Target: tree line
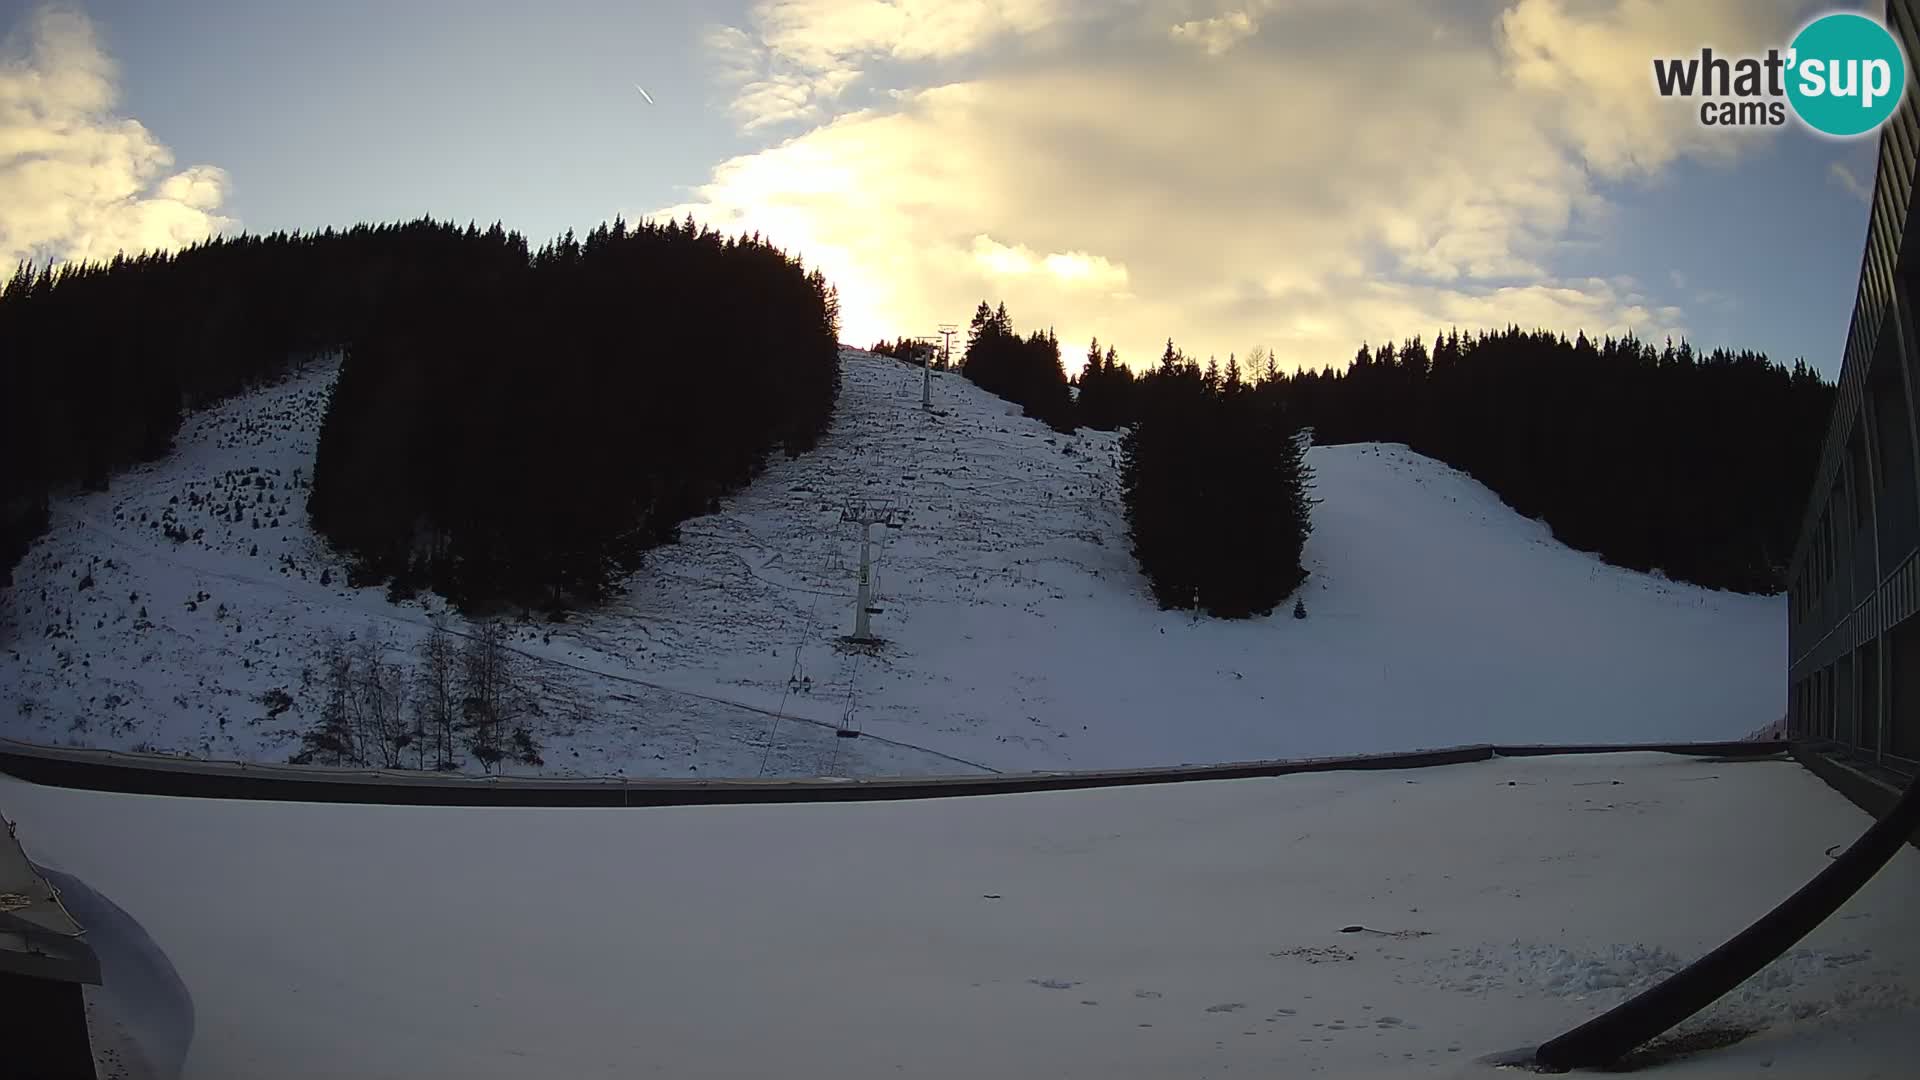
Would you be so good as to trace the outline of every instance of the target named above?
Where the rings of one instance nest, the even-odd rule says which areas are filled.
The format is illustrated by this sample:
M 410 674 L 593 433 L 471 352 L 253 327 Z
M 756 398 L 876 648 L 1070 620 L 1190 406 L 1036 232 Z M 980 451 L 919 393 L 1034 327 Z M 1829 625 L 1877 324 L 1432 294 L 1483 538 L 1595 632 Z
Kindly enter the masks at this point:
M 1560 541 L 1617 565 L 1711 587 L 1756 593 L 1780 592 L 1832 404 L 1834 388 L 1803 361 L 1784 366 L 1753 350 L 1698 351 L 1685 340 L 1657 346 L 1630 336 L 1595 339 L 1510 327 L 1361 346 L 1350 364 L 1282 373 L 1262 351 L 1240 380 L 1281 403 L 1288 430 L 1310 425 L 1316 443 L 1397 442 L 1461 470 L 1490 488 L 1517 512 L 1546 522 Z M 973 318 L 968 363 L 982 340 L 986 363 L 975 381 L 1059 427 L 1065 385 L 1049 333 L 1019 339 L 1003 305 L 991 310 L 983 301 Z M 1160 368 L 1137 374 L 1095 339 L 1073 384 L 1068 423 L 1111 431 L 1158 414 L 1169 379 L 1149 388 Z
M 1243 373 L 1232 357 L 1224 372 L 1211 361 L 1205 369 L 1169 344 L 1157 368 L 1138 376 L 1095 338 L 1077 379 L 1068 381 L 1057 338 L 1051 330 L 1018 335 L 1004 302 L 993 308 L 982 300 L 971 321 L 960 373 L 980 387 L 1022 407 L 1025 414 L 1066 433 L 1083 426 L 1109 430 L 1128 427 L 1121 444 L 1124 503 L 1132 551 L 1161 608 L 1191 608 L 1229 619 L 1269 613 L 1304 580 L 1303 548 L 1311 527 L 1310 472 L 1305 463 L 1299 420 L 1281 392 L 1284 384 L 1269 361 L 1262 371 Z
M 490 273 L 462 276 L 406 307 L 390 307 L 347 352 L 320 433 L 309 506 L 315 529 L 358 558 L 362 581 L 389 581 L 402 593 L 429 586 L 473 611 L 513 604 L 556 610 L 596 600 L 650 548 L 676 539 L 681 521 L 718 509 L 719 499 L 752 479 L 774 449 L 793 457 L 811 448 L 829 424 L 839 385 L 837 297 L 822 277 L 757 237 L 728 238 L 690 222 L 629 227 L 622 221 L 598 227 L 580 241 L 570 233 L 523 261 L 505 261 Z
M 1319 444 L 1371 441 L 1398 442 L 1474 476 L 1519 513 L 1545 521 L 1560 541 L 1617 565 L 1707 586 L 1759 594 L 1781 591 L 1832 405 L 1834 388 L 1801 360 L 1787 367 L 1751 350 L 1698 352 L 1686 341 L 1656 346 L 1633 337 L 1590 339 L 1510 326 L 1502 330 L 1436 335 L 1430 346 L 1418 337 L 1361 348 L 1346 369 L 1303 370 L 1284 377 L 1285 392 Z
M 1096 336 L 1091 342 L 1082 369 L 1074 379 L 1077 388 L 1076 419 L 1081 426 L 1110 431 L 1132 422 L 1138 413 L 1138 381 L 1132 369 L 1121 362 L 1112 345 L 1103 352 Z
M 943 350 L 932 342 L 901 337 L 895 340 L 882 339 L 871 346 L 868 351 L 878 355 L 888 356 L 914 366 L 930 366 L 933 370 L 946 371 L 949 365 Z
M 357 557 L 359 582 L 390 580 L 398 593 L 431 586 L 473 608 L 515 601 L 557 606 L 598 597 L 609 579 L 754 474 L 769 451 L 804 452 L 827 426 L 838 387 L 838 300 L 822 276 L 756 236 L 728 238 L 688 221 L 630 227 L 623 220 L 531 250 L 519 233 L 423 220 L 401 224 L 216 238 L 173 251 L 17 270 L 0 293 L 0 565 L 6 575 L 48 523 L 49 497 L 64 490 L 104 490 L 115 471 L 168 453 L 184 413 L 276 379 L 317 354 L 345 353 L 323 425 L 308 504 L 317 530 Z
M 117 256 L 109 261 L 19 266 L 0 290 L 0 535 L 0 585 L 47 522 L 49 496 L 62 490 L 104 490 L 114 472 L 159 457 L 170 450 L 184 413 L 281 377 L 301 362 L 361 338 L 385 309 L 409 306 L 444 282 L 527 259 L 525 240 L 495 225 L 486 230 L 424 220 L 398 224 L 214 238 L 172 251 Z
M 993 310 L 982 300 L 971 320 L 959 372 L 982 389 L 1022 406 L 1024 414 L 1048 424 L 1056 430 L 1071 433 L 1076 427 L 1073 394 L 1068 382 L 1058 342 L 1052 331 L 1033 331 L 1023 339 L 1016 332 L 1004 303 Z
M 1299 421 L 1271 364 L 1258 372 L 1244 372 L 1231 356 L 1224 371 L 1211 360 L 1205 368 L 1179 352 L 1170 340 L 1157 367 L 1130 383 L 1133 416 L 1121 440 L 1123 497 L 1133 553 L 1161 608 L 1193 608 L 1226 619 L 1269 614 L 1305 580 L 1304 545 L 1311 531 L 1312 480 Z

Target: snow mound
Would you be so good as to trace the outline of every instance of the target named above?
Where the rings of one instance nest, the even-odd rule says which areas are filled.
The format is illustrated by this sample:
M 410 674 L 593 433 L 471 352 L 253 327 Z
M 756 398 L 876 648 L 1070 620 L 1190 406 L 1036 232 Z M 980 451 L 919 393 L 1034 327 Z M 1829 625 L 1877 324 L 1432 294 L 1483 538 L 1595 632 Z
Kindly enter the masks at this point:
M 1515 942 L 1460 950 L 1447 961 L 1429 966 L 1426 980 L 1444 989 L 1481 994 L 1502 990 L 1520 998 L 1553 997 L 1597 1001 L 1608 1008 L 1666 979 L 1691 961 L 1664 947 L 1646 944 L 1614 944 L 1598 949 L 1569 949 L 1558 943 Z M 1876 961 L 1870 950 L 1831 951 L 1797 948 L 1772 962 L 1731 991 L 1700 1018 L 1699 1023 L 1762 1025 L 1782 1016 L 1805 1020 L 1840 1006 L 1855 1011 L 1877 1011 L 1910 1007 L 1915 1002 L 1897 968 Z
M 1106 768 L 1373 752 L 1478 742 L 1646 741 L 1739 738 L 1783 712 L 1784 601 L 1705 590 L 1615 568 L 1561 545 L 1467 476 L 1397 445 L 1319 446 L 1310 452 L 1319 497 L 1302 596 L 1309 614 L 1228 623 L 1155 609 L 1127 550 L 1115 433 L 1059 435 L 953 374 L 934 376 L 934 409 L 921 410 L 918 369 L 849 349 L 835 425 L 814 453 L 774 462 L 719 512 L 685 523 L 680 543 L 655 551 L 612 603 L 558 625 L 524 620 L 514 630 L 545 705 L 536 723 L 548 773 L 685 776 L 832 775 Z M 349 587 L 345 563 L 309 530 L 303 503 L 332 367 L 321 366 L 189 418 L 170 457 L 117 478 L 111 492 L 64 499 L 0 605 L 0 734 L 31 741 L 283 761 L 317 711 L 319 640 L 328 631 L 379 637 L 397 659 L 418 641 L 440 600 L 390 603 L 381 589 Z M 840 513 L 854 504 L 891 506 L 894 526 L 873 529 L 873 648 L 849 648 L 860 534 Z

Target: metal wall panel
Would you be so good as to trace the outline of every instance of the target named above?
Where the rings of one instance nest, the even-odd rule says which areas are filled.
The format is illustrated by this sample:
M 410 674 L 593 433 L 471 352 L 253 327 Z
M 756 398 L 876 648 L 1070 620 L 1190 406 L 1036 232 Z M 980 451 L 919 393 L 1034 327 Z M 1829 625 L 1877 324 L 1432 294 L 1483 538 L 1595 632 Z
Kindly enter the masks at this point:
M 1882 129 L 1860 280 L 1829 425 L 1789 571 L 1789 724 L 1796 736 L 1832 740 L 1889 765 L 1909 764 L 1920 743 L 1920 622 L 1912 621 L 1920 605 L 1920 551 L 1914 547 L 1920 516 L 1920 429 L 1914 404 L 1920 395 L 1920 335 L 1915 335 L 1913 282 L 1920 273 L 1920 242 L 1906 243 L 1920 157 L 1920 118 L 1909 100 Z M 1920 55 L 1920 26 L 1915 0 L 1889 0 L 1885 19 L 1912 58 Z M 1862 530 L 1862 514 L 1876 524 Z

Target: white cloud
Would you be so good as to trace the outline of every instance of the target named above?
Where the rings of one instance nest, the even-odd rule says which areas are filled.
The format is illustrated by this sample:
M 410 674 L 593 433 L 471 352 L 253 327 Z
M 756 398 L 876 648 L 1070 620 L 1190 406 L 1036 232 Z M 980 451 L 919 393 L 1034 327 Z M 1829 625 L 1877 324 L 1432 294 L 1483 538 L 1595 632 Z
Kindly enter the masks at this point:
M 970 54 L 1004 35 L 1033 33 L 1068 16 L 1068 0 L 767 0 L 756 6 L 753 19 L 768 47 L 775 53 L 814 70 L 832 69 L 856 59 L 877 54 L 906 61 Z
M 1171 17 L 1181 19 L 1170 26 L 1169 36 L 1176 42 L 1197 48 L 1208 57 L 1221 55 L 1258 34 L 1268 15 L 1279 12 L 1289 17 L 1335 9 L 1355 10 L 1363 5 L 1391 16 L 1396 5 L 1404 7 L 1400 0 L 1227 0 L 1223 7 L 1220 0 L 1200 0 L 1213 13 L 1193 18 L 1182 17 L 1191 14 L 1192 0 L 1148 0 L 1146 16 L 1149 21 L 1165 20 L 1170 12 L 1179 12 Z M 1429 36 L 1436 41 L 1445 40 L 1453 31 L 1443 23 L 1430 27 Z
M 1115 264 L 1104 257 L 1081 252 L 1047 254 L 1043 262 L 1045 269 L 1063 282 L 1071 285 L 1088 288 L 1120 290 L 1126 287 L 1129 278 L 1124 267 Z
M 229 187 L 226 172 L 205 164 L 174 173 L 172 153 L 138 122 L 111 114 L 117 95 L 115 63 L 98 46 L 91 23 L 81 14 L 48 8 L 34 14 L 0 47 L 0 209 L 0 267 L 22 260 L 108 259 L 118 252 L 171 248 L 198 240 L 233 224 L 218 213 Z
M 1127 270 L 1102 256 L 1081 252 L 1058 252 L 1040 256 L 1024 245 L 1006 245 L 995 241 L 984 233 L 973 238 L 972 257 L 987 275 L 997 278 L 1043 273 L 1052 277 L 1059 285 L 1112 292 L 1125 289 L 1128 279 Z
M 1032 272 L 1036 264 L 1029 250 L 997 243 L 984 234 L 975 238 L 973 246 L 973 258 L 987 273 L 995 275 L 1024 275 Z
M 1593 244 L 1608 210 L 1595 176 L 1654 175 L 1679 156 L 1734 154 L 1740 147 L 1702 138 L 1693 115 L 1651 92 L 1651 57 L 1760 41 L 1786 8 L 1722 0 L 1659 7 L 1642 0 L 1480 0 L 1475 11 L 1309 0 L 1201 6 L 1193 0 L 1140 0 L 1102 25 L 1072 24 L 1061 5 L 958 4 L 957 30 L 938 43 L 922 34 L 931 6 L 809 0 L 761 7 L 755 46 L 813 79 L 907 54 L 959 62 L 944 84 L 898 93 L 882 107 L 817 111 L 814 127 L 765 150 L 724 161 L 686 203 L 661 211 L 733 229 L 756 229 L 806 256 L 841 287 L 846 339 L 860 342 L 964 319 L 980 299 L 1005 300 L 1020 326 L 1055 325 L 1067 341 L 1097 334 L 1135 362 L 1148 363 L 1168 336 L 1202 356 L 1271 346 L 1285 365 L 1345 361 L 1360 340 L 1513 322 L 1598 333 L 1684 334 L 1687 316 L 1647 283 L 1551 274 Z
M 723 79 L 738 87 L 731 108 L 745 131 L 784 123 L 821 119 L 863 73 L 862 65 L 877 60 L 923 63 L 968 55 L 998 40 L 1039 32 L 1067 19 L 1073 10 L 1068 0 L 761 0 L 750 11 L 751 30 L 729 26 L 712 29 L 707 40 Z
M 1200 47 L 1209 55 L 1221 55 L 1241 41 L 1257 33 L 1259 27 L 1252 10 L 1243 9 L 1204 19 L 1187 21 L 1174 25 L 1170 32 L 1174 40 L 1191 43 Z
M 1806 6 L 1801 0 L 1692 0 L 1658 3 L 1653 0 L 1610 0 L 1598 3 L 1563 0 L 1519 0 L 1500 14 L 1497 40 L 1513 83 L 1549 109 L 1552 122 L 1591 168 L 1610 176 L 1653 173 L 1682 155 L 1728 158 L 1743 150 L 1742 129 L 1712 128 L 1699 124 L 1696 102 L 1653 94 L 1653 58 L 1696 56 L 1706 45 L 1725 55 L 1755 54 L 1787 42 Z M 1770 129 L 1747 130 L 1749 138 L 1772 137 Z
M 1872 194 L 1872 184 L 1860 180 L 1848 165 L 1841 161 L 1836 160 L 1829 165 L 1828 179 L 1843 190 L 1863 203 L 1870 203 Z

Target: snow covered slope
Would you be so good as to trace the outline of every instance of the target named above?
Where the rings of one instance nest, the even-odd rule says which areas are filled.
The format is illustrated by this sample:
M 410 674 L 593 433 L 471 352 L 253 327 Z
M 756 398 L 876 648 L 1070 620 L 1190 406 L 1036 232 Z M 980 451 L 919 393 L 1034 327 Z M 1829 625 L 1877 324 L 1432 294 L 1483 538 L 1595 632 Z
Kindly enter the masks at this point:
M 849 775 L 1113 767 L 1366 752 L 1487 741 L 1644 741 L 1741 737 L 1784 710 L 1785 601 L 1707 591 L 1613 568 L 1563 546 L 1469 478 L 1397 445 L 1322 447 L 1311 452 L 1319 499 L 1303 597 L 1310 615 L 1227 623 L 1155 610 L 1126 550 L 1114 434 L 1060 436 L 956 376 L 936 377 L 934 412 L 920 410 L 918 370 L 849 350 L 836 425 L 813 454 L 779 461 L 717 513 L 685 524 L 682 543 L 655 552 L 612 605 L 561 625 L 527 621 L 516 628 L 548 706 L 538 725 L 548 772 L 642 775 Z M 380 590 L 347 587 L 344 566 L 306 528 L 304 491 L 330 371 L 321 369 L 190 418 L 172 457 L 116 479 L 112 492 L 62 501 L 51 533 L 24 559 L 3 608 L 12 625 L 0 651 L 0 734 L 36 741 L 283 761 L 316 711 L 319 637 L 330 628 L 387 641 L 395 659 L 413 646 L 439 600 L 390 604 Z M 891 501 L 899 527 L 874 529 L 877 651 L 850 650 L 836 641 L 851 630 L 858 529 L 839 520 L 849 500 Z

